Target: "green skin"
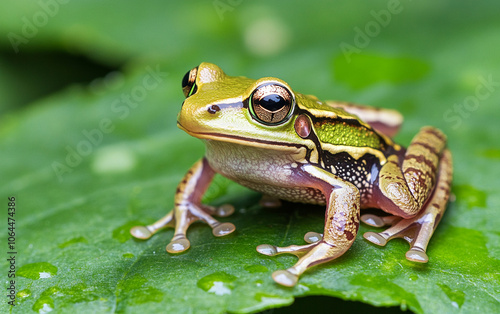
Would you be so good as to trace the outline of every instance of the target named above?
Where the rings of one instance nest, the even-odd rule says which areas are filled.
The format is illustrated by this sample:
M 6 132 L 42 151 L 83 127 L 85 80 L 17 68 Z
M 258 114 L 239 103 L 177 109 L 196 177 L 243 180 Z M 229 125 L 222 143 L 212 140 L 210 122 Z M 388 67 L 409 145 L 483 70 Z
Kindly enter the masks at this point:
M 381 233 L 367 232 L 364 237 L 375 244 L 384 245 L 392 238 L 403 237 L 411 244 L 405 258 L 418 262 L 427 262 L 426 247 L 446 207 L 452 176 L 451 153 L 445 148 L 446 138 L 439 130 L 431 127 L 423 127 L 406 150 L 390 140 L 402 123 L 402 116 L 395 111 L 361 106 L 339 102 L 322 102 L 315 97 L 296 93 L 282 80 L 268 77 L 257 80 L 227 76 L 217 65 L 203 63 L 186 74 L 182 84 L 186 98 L 178 118 L 178 126 L 189 134 L 203 140 L 206 145 L 206 155 L 192 167 L 178 187 L 173 211 L 152 225 L 133 227 L 130 233 L 137 238 L 146 239 L 167 225 L 175 228 L 175 235 L 167 247 L 168 253 L 181 253 L 191 246 L 185 234 L 191 222 L 202 220 L 212 227 L 214 236 L 223 236 L 236 230 L 234 224 L 218 222 L 212 215 L 227 216 L 234 210 L 229 204 L 216 208 L 201 203 L 201 199 L 216 172 L 265 195 L 263 206 L 280 206 L 279 200 L 326 205 L 324 234 L 310 232 L 305 235 L 306 245 L 281 247 L 264 244 L 257 247 L 258 252 L 268 255 L 287 253 L 298 255 L 299 260 L 293 267 L 273 272 L 273 279 L 281 285 L 292 286 L 296 284 L 300 275 L 311 266 L 327 262 L 344 254 L 354 242 L 360 221 L 378 227 L 389 225 L 388 229 Z M 392 215 L 383 217 L 368 215 L 360 216 L 360 208 L 379 208 Z

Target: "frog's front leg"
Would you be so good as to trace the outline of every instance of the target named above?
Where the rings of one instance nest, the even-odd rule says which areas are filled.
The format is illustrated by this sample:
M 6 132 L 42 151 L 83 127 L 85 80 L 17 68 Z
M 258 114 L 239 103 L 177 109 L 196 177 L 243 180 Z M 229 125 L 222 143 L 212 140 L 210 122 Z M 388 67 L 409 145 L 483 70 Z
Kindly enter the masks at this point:
M 426 251 L 427 245 L 445 210 L 447 205 L 452 177 L 452 164 L 451 153 L 445 148 L 446 138 L 439 130 L 429 127 L 425 127 L 417 134 L 408 148 L 401 166 L 396 156 L 389 157 L 387 162 L 380 171 L 378 187 L 380 191 L 377 197 L 380 207 L 385 211 L 397 215 L 382 218 L 371 215 L 362 215 L 361 220 L 369 225 L 380 227 L 387 225 L 393 225 L 388 229 L 380 233 L 368 232 L 364 234 L 364 238 L 375 244 L 383 246 L 390 240 L 394 238 L 403 238 L 410 243 L 410 250 L 405 254 L 408 260 L 419 262 L 428 262 Z
M 304 165 L 298 168 L 298 177 L 297 184 L 304 187 L 313 187 L 321 191 L 326 199 L 326 208 L 324 234 L 323 238 L 315 243 L 299 246 L 294 245 L 287 247 L 277 247 L 265 244 L 257 247 L 257 251 L 269 256 L 285 253 L 293 254 L 299 257 L 299 261 L 293 266 L 285 270 L 279 270 L 273 273 L 273 279 L 278 283 L 285 286 L 294 286 L 297 282 L 300 275 L 310 267 L 327 262 L 344 254 L 350 247 L 354 241 L 359 227 L 360 194 L 358 189 L 350 183 L 322 169 L 312 165 Z
M 235 230 L 235 226 L 231 223 L 221 223 L 210 215 L 216 215 L 220 217 L 228 216 L 234 212 L 234 208 L 230 205 L 226 205 L 216 208 L 207 205 L 201 204 L 201 199 L 213 178 L 215 174 L 214 170 L 210 166 L 204 157 L 194 165 L 188 172 L 178 186 L 175 197 L 175 206 L 174 210 L 158 221 L 148 226 L 139 226 L 133 227 L 130 231 L 133 236 L 140 239 L 148 239 L 159 230 L 169 226 L 175 227 L 175 235 L 165 249 L 170 253 L 179 253 L 185 251 L 190 247 L 190 243 L 186 236 L 187 230 L 192 223 L 196 221 L 203 221 L 209 224 L 212 228 L 214 236 L 223 236 L 231 233 Z

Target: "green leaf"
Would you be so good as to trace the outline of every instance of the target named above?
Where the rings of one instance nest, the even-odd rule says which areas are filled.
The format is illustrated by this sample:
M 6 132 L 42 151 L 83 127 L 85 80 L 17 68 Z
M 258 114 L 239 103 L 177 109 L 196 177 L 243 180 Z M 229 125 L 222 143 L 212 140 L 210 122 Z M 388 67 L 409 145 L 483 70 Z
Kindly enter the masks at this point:
M 353 55 L 348 60 L 344 54 L 339 54 L 333 61 L 333 68 L 334 78 L 340 82 L 344 82 L 355 89 L 361 89 L 380 82 L 388 82 L 395 85 L 420 80 L 429 72 L 430 66 L 424 62 L 413 58 L 405 57 L 390 57 L 361 53 Z M 364 70 L 370 68 L 369 72 Z M 365 75 L 360 75 L 362 73 Z
M 91 0 L 60 4 L 57 12 L 25 43 L 19 45 L 19 53 L 39 56 L 44 50 L 71 51 L 112 67 L 125 64 L 109 75 L 88 83 L 71 85 L 23 107 L 17 107 L 42 84 L 56 82 L 51 73 L 64 73 L 67 67 L 39 72 L 0 68 L 1 93 L 0 140 L 0 195 L 4 208 L 2 219 L 15 218 L 15 243 L 0 263 L 4 272 L 4 292 L 15 286 L 16 304 L 13 308 L 2 301 L 0 312 L 89 312 L 248 313 L 292 305 L 291 312 L 302 306 L 324 312 L 341 306 L 330 304 L 323 296 L 366 303 L 379 307 L 397 307 L 419 313 L 500 313 L 500 226 L 499 145 L 500 61 L 494 53 L 500 48 L 498 2 L 471 3 L 462 1 L 433 4 L 402 1 L 388 23 L 362 47 L 356 45 L 356 28 L 365 31 L 390 9 L 388 1 L 325 3 L 290 1 L 219 1 L 230 6 L 216 7 L 213 2 L 167 4 L 163 1 L 114 3 Z M 406 122 L 396 140 L 407 145 L 422 125 L 435 125 L 447 134 L 454 161 L 454 196 L 428 247 L 429 263 L 423 265 L 406 261 L 407 243 L 396 239 L 381 249 L 363 240 L 361 233 L 375 229 L 362 226 L 353 247 L 339 259 L 306 271 L 295 288 L 280 287 L 271 280 L 271 272 L 294 265 L 295 256 L 269 257 L 257 254 L 255 246 L 265 243 L 281 245 L 304 244 L 303 235 L 309 231 L 322 232 L 324 215 L 323 207 L 286 203 L 279 209 L 263 209 L 258 205 L 259 195 L 218 176 L 203 199 L 210 204 L 233 203 L 237 212 L 221 220 L 235 223 L 236 233 L 216 239 L 207 225 L 195 223 L 188 232 L 192 247 L 184 254 L 170 255 L 164 250 L 174 233 L 170 228 L 146 241 L 133 240 L 128 232 L 132 225 L 152 223 L 172 210 L 175 189 L 188 168 L 204 154 L 203 143 L 176 129 L 176 116 L 183 100 L 180 82 L 185 72 L 201 61 L 217 62 L 228 74 L 253 77 L 276 76 L 290 83 L 293 89 L 325 99 L 338 99 L 397 109 L 404 114 Z M 22 34 L 27 22 L 46 11 L 35 1 L 1 2 L 0 28 L 7 36 L 0 37 L 0 47 L 14 55 L 9 33 Z M 342 50 L 342 42 L 357 48 L 349 63 Z M 7 212 L 8 197 L 16 197 L 14 218 Z M 8 243 L 6 223 L 1 243 Z M 8 57 L 0 53 L 0 64 L 7 64 Z M 15 266 L 16 278 L 7 277 Z M 346 312 L 358 303 L 348 303 Z

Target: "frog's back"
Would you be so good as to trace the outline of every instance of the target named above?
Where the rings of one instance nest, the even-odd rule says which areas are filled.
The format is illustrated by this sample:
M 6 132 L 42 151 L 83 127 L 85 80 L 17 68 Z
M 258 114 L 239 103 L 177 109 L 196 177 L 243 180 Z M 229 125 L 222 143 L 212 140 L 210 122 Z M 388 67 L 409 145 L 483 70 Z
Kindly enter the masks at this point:
M 339 107 L 335 107 L 310 96 L 297 94 L 299 109 L 307 112 L 312 119 L 315 131 L 320 142 L 328 145 L 363 148 L 377 150 L 384 154 L 391 148 L 394 144 L 390 138 L 381 133 L 376 131 L 372 126 L 362 120 L 354 114 L 350 113 Z
M 388 156 L 401 148 L 387 136 L 377 131 L 370 125 L 362 121 L 359 117 L 340 108 L 331 106 L 316 99 L 312 103 L 310 96 L 302 96 L 298 98 L 305 97 L 307 106 L 299 106 L 300 110 L 308 112 L 314 128 L 319 154 L 319 166 L 354 185 L 359 189 L 362 199 L 362 204 L 370 204 L 373 186 L 378 176 L 379 170 L 386 161 Z

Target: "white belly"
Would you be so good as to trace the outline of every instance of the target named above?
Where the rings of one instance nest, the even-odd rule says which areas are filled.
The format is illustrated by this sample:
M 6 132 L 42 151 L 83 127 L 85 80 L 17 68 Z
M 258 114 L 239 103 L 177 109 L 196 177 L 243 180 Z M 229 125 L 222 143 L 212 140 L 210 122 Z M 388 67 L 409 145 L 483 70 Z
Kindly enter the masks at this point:
M 242 185 L 265 194 L 289 201 L 319 204 L 324 204 L 325 200 L 323 195 L 318 189 L 298 184 L 297 180 L 298 164 L 293 155 L 285 152 L 230 143 L 211 140 L 206 140 L 206 157 L 211 167 L 218 173 Z

